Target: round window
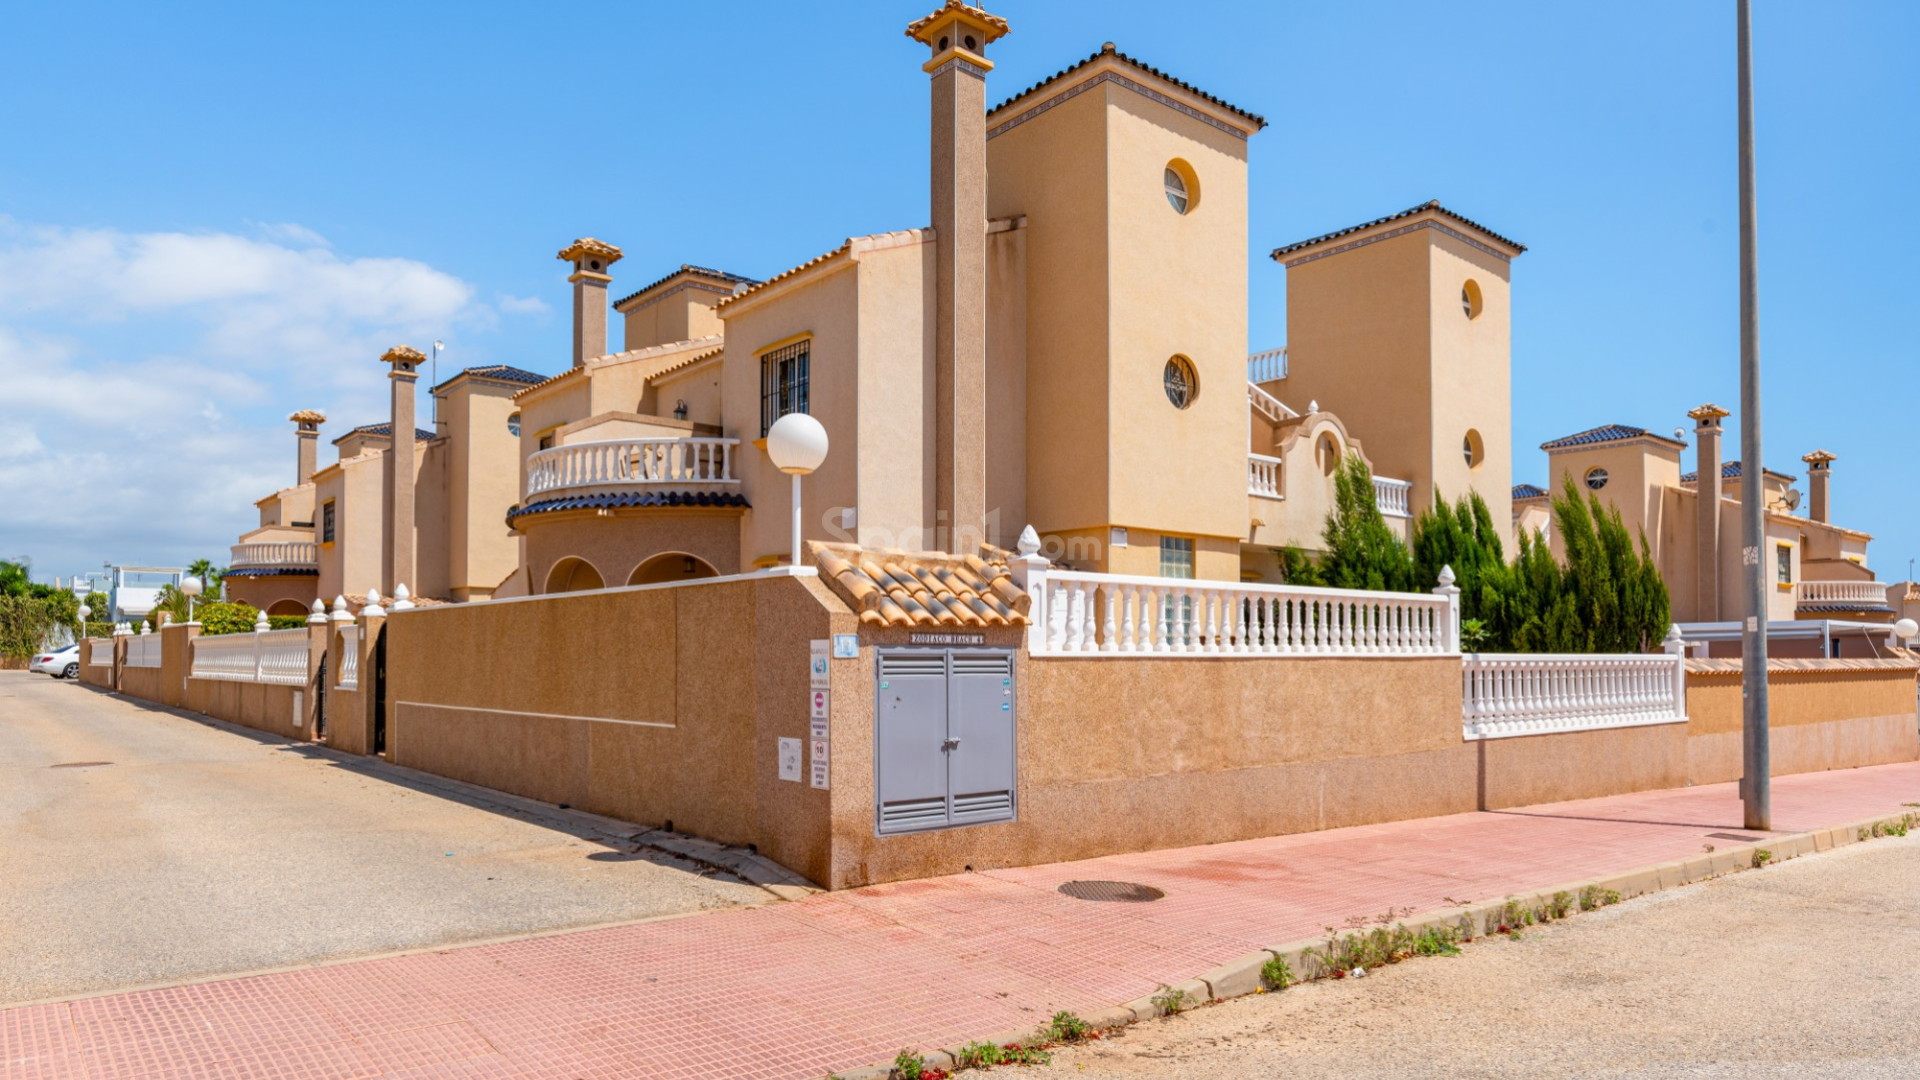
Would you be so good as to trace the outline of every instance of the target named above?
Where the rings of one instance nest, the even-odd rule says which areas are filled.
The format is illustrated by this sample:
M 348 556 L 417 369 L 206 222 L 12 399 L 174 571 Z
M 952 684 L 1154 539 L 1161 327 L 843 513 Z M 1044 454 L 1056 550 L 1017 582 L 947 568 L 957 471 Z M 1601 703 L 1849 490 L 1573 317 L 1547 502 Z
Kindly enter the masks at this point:
M 1477 430 L 1470 429 L 1463 438 L 1462 448 L 1464 461 L 1470 469 L 1479 467 L 1484 462 L 1484 445 L 1481 437 Z
M 510 415 L 507 421 L 507 427 L 510 434 L 515 437 L 521 436 L 521 416 L 518 412 Z
M 1483 307 L 1483 300 L 1481 290 L 1476 281 L 1469 279 L 1463 285 L 1461 291 L 1461 303 L 1463 312 L 1468 319 L 1475 319 L 1481 314 Z
M 1164 371 L 1164 389 L 1169 400 L 1176 408 L 1185 409 L 1189 407 L 1197 395 L 1198 385 L 1197 373 L 1191 362 L 1185 357 L 1176 355 L 1167 361 Z
M 1584 478 L 1587 486 L 1591 489 L 1597 491 L 1605 487 L 1609 479 L 1609 474 L 1604 468 L 1594 467 L 1587 471 Z
M 1165 168 L 1163 178 L 1165 195 L 1169 203 L 1177 213 L 1184 215 L 1190 212 L 1199 202 L 1199 184 L 1191 166 L 1182 159 L 1173 159 Z

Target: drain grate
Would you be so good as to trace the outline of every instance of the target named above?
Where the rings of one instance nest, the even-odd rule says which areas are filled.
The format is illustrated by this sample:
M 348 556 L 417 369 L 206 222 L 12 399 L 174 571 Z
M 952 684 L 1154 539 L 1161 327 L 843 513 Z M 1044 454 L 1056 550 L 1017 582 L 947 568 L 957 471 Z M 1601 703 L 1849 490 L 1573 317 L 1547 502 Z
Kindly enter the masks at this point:
M 1058 891 L 1063 895 L 1089 901 L 1141 903 L 1158 900 L 1166 896 L 1163 891 L 1155 887 L 1134 883 L 1111 881 L 1070 881 L 1059 886 Z
M 48 767 L 51 768 L 87 768 L 112 765 L 112 762 L 104 761 L 85 761 L 83 762 L 75 762 L 59 763 Z

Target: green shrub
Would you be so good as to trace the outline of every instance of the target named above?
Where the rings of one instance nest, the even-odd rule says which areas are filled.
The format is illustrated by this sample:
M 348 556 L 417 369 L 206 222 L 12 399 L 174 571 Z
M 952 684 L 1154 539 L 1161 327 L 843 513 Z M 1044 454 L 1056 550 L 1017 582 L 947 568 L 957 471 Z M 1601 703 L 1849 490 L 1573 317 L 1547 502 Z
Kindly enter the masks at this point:
M 253 631 L 259 612 L 251 605 L 239 602 L 216 601 L 195 606 L 195 617 L 202 627 L 202 634 L 209 636 L 249 632 Z

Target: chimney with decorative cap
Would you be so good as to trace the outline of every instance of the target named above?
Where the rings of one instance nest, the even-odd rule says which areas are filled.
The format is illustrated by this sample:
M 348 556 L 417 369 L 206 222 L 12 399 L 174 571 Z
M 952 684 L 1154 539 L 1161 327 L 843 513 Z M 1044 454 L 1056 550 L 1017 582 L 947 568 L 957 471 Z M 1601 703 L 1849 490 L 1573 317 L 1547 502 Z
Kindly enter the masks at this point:
M 948 531 L 945 548 L 962 552 L 984 540 L 999 542 L 986 534 L 986 369 L 985 346 L 987 192 L 985 75 L 994 65 L 984 56 L 987 46 L 1010 31 L 1005 19 L 956 0 L 947 0 L 943 6 L 906 27 L 906 35 L 930 47 L 930 58 L 922 67 L 931 77 L 931 222 L 936 244 L 934 352 L 935 526 Z
M 296 424 L 297 448 L 296 485 L 304 485 L 310 482 L 316 470 L 318 427 L 326 421 L 325 413 L 314 410 L 302 410 L 289 415 L 288 420 Z
M 568 280 L 573 284 L 573 367 L 583 367 L 590 359 L 607 354 L 607 286 L 611 283 L 610 267 L 623 257 L 621 248 L 589 237 L 579 239 L 557 253 L 557 258 L 571 263 L 574 269 Z
M 1809 501 L 1809 516 L 1813 521 L 1825 524 L 1831 524 L 1830 489 L 1830 464 L 1837 456 L 1823 449 L 1817 449 L 1800 459 L 1808 465 Z
M 1718 621 L 1720 617 L 1719 560 L 1723 482 L 1721 454 L 1722 420 L 1730 412 L 1708 402 L 1690 411 L 1687 416 L 1696 420 L 1696 584 L 1694 621 Z
M 391 347 L 380 359 L 391 368 L 391 443 L 386 452 L 386 480 L 383 493 L 387 538 L 382 560 L 382 583 L 391 590 L 401 582 L 415 581 L 414 488 L 416 461 L 415 388 L 418 376 L 418 366 L 426 360 L 424 353 L 405 345 Z

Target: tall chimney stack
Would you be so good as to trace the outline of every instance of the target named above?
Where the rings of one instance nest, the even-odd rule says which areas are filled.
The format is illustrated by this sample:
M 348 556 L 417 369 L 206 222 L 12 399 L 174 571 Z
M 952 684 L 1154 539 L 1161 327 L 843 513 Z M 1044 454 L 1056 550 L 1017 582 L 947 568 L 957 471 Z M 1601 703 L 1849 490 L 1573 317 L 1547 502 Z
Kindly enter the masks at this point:
M 1813 521 L 1825 524 L 1831 524 L 1830 485 L 1830 463 L 1836 459 L 1836 455 L 1822 449 L 1817 449 L 1800 459 L 1808 465 L 1809 499 L 1809 516 Z
M 288 419 L 296 424 L 297 449 L 296 486 L 310 483 L 316 470 L 317 443 L 319 426 L 325 422 L 325 414 L 315 410 L 302 410 L 289 415 Z
M 622 249 L 590 237 L 578 239 L 557 254 L 558 259 L 571 262 L 575 270 L 568 279 L 573 285 L 573 367 L 583 367 L 590 359 L 607 354 L 607 286 L 611 282 L 610 267 L 623 257 Z
M 402 344 L 389 349 L 380 359 L 391 366 L 391 444 L 386 455 L 387 476 L 383 494 L 388 539 L 382 558 L 382 583 L 389 596 L 404 582 L 417 592 L 418 584 L 415 574 L 415 512 L 414 483 L 416 464 L 415 386 L 418 376 L 417 367 L 427 359 L 424 354 Z
M 1719 559 L 1723 486 L 1721 440 L 1723 430 L 1721 422 L 1730 412 L 1708 402 L 1690 411 L 1687 415 L 1696 420 L 1697 481 L 1696 486 L 1696 610 L 1693 621 L 1718 621 L 1720 617 Z
M 922 67 L 931 77 L 931 221 L 936 244 L 935 319 L 935 527 L 947 529 L 946 550 L 961 551 L 990 538 L 986 536 L 985 443 L 986 170 L 985 77 L 993 65 L 984 56 L 987 46 L 1010 31 L 1006 20 L 956 0 L 947 0 L 941 8 L 909 25 L 906 35 L 929 46 L 932 56 Z

